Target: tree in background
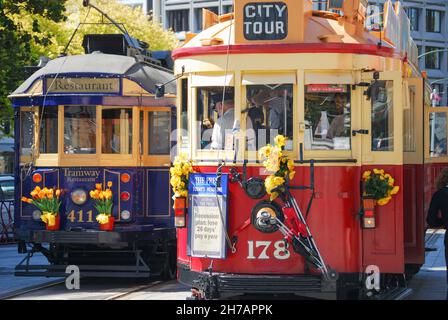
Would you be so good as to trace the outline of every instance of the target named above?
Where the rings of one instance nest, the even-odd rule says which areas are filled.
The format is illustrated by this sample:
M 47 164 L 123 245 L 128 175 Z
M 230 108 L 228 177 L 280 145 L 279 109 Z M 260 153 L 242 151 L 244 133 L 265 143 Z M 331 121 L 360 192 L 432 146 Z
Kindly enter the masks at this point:
M 65 0 L 0 0 L 0 138 L 5 125 L 4 121 L 12 119 L 13 112 L 9 101 L 7 95 L 13 91 L 23 80 L 23 67 L 34 63 L 36 59 L 32 49 L 34 45 L 39 45 L 44 46 L 50 43 L 52 35 L 48 32 L 42 32 L 38 38 L 33 35 L 41 29 L 40 20 L 45 20 L 59 22 L 64 20 L 64 4 Z M 29 15 L 30 26 L 25 26 L 22 21 L 13 18 L 18 14 L 26 16 Z
M 109 23 L 107 19 L 103 18 L 101 14 L 95 10 L 83 7 L 82 0 L 66 0 L 65 6 L 67 19 L 64 21 L 55 21 L 39 15 L 30 15 L 23 13 L 15 15 L 14 19 L 21 22 L 26 30 L 29 30 L 32 36 L 44 40 L 48 33 L 51 37 L 51 42 L 39 41 L 32 43 L 31 48 L 33 56 L 37 59 L 41 56 L 47 56 L 51 58 L 55 58 L 63 52 L 74 30 L 78 27 L 79 23 L 85 22 L 90 24 L 80 25 L 67 51 L 68 54 L 81 54 L 85 51 L 82 47 L 82 41 L 85 34 L 121 33 L 116 27 L 110 24 L 93 24 L 102 22 Z M 173 50 L 177 45 L 177 40 L 173 32 L 165 31 L 159 23 L 153 23 L 150 17 L 146 16 L 140 8 L 132 8 L 122 4 L 115 0 L 94 0 L 90 2 L 100 9 L 118 23 L 122 24 L 131 36 L 140 40 L 144 41 L 150 45 L 149 50 Z M 33 24 L 36 19 L 39 23 L 40 29 L 34 30 Z
M 57 58 L 63 51 L 74 31 L 81 22 L 93 23 L 110 22 L 95 10 L 83 7 L 81 0 L 0 0 L 0 119 L 12 119 L 12 109 L 7 97 L 27 76 L 23 74 L 23 67 L 29 65 L 36 65 L 41 55 L 51 58 Z M 116 0 L 92 0 L 92 4 L 99 8 L 117 22 L 122 23 L 131 36 L 146 42 L 150 45 L 150 50 L 170 50 L 176 47 L 178 42 L 173 32 L 164 31 L 163 27 L 158 23 L 154 23 L 138 8 L 133 9 L 120 3 Z M 115 26 L 108 24 L 88 24 L 80 26 L 68 49 L 66 54 L 80 54 L 84 52 L 82 45 L 83 35 L 88 34 L 121 33 Z

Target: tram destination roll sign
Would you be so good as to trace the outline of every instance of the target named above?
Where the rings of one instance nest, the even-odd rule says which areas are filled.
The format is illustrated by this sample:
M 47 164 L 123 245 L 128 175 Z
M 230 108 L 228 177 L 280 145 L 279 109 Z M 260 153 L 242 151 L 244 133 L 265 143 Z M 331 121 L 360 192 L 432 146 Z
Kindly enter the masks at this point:
M 243 29 L 245 40 L 281 40 L 286 38 L 288 34 L 288 6 L 283 2 L 256 2 L 252 3 L 249 3 L 244 6 L 244 14 Z
M 228 176 L 224 173 L 219 184 L 216 174 L 203 174 L 195 173 L 190 175 L 189 192 L 189 221 L 187 251 L 188 255 L 195 257 L 205 257 L 221 259 L 226 258 L 226 242 L 227 214 L 228 182 Z

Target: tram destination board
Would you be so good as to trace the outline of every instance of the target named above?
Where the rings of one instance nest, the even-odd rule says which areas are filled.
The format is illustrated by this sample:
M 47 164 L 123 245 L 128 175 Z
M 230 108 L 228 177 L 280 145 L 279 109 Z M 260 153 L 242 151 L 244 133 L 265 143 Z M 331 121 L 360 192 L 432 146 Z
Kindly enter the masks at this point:
M 189 217 L 188 240 L 187 249 L 188 255 L 195 257 L 205 257 L 221 259 L 226 258 L 226 239 L 225 234 L 227 226 L 228 176 L 225 174 L 222 175 L 217 187 L 218 178 L 216 174 L 200 174 L 196 173 L 190 175 L 189 192 Z
M 288 34 L 288 6 L 283 2 L 256 2 L 246 4 L 244 8 L 244 36 L 246 40 L 256 41 L 257 40 L 282 40 L 286 38 Z

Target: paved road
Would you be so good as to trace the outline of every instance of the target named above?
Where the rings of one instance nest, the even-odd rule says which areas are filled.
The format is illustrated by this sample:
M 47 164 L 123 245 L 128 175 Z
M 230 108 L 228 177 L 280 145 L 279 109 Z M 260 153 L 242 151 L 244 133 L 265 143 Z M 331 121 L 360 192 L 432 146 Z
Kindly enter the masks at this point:
M 23 254 L 17 254 L 17 245 L 0 245 L 0 297 L 21 289 L 55 280 L 55 278 L 37 277 L 14 277 L 14 267 L 26 256 Z M 35 263 L 46 264 L 47 262 L 46 258 L 41 254 L 37 254 L 33 257 Z
M 79 300 L 96 299 L 100 300 L 105 299 L 144 300 L 185 300 L 190 294 L 189 288 L 174 281 L 154 284 L 150 287 L 146 284 L 128 279 L 81 279 L 81 290 L 67 290 L 64 283 L 37 291 L 31 292 L 14 299 L 59 300 L 70 300 L 75 299 Z M 412 300 L 442 300 L 446 299 L 447 290 L 443 240 L 444 234 L 439 231 L 426 246 L 437 248 L 436 251 L 428 252 L 426 256 L 426 262 L 419 273 L 410 281 L 409 285 L 413 290 L 413 294 L 407 299 Z M 17 245 L 0 245 L 0 297 L 21 289 L 54 281 L 56 278 L 34 277 L 17 277 L 13 276 L 14 266 L 25 256 L 17 253 Z M 46 264 L 46 259 L 41 255 L 37 254 L 34 258 L 34 263 Z M 134 290 L 135 292 L 126 295 L 130 290 Z
M 436 251 L 427 252 L 424 265 L 421 270 L 409 283 L 409 287 L 413 289 L 413 293 L 407 300 L 445 300 L 447 297 L 447 286 L 446 269 L 444 251 L 444 230 L 440 230 L 435 233 L 437 234 L 425 245 L 428 247 L 437 248 Z

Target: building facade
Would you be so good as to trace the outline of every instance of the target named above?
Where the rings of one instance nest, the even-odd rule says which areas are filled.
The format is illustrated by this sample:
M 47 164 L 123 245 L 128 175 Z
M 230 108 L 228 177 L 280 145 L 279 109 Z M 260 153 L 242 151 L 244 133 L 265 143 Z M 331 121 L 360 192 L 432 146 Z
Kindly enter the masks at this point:
M 434 51 L 420 58 L 420 68 L 427 71 L 428 77 L 432 87 L 436 89 L 441 98 L 438 105 L 448 105 L 448 52 L 442 50 L 448 50 L 448 21 L 447 17 L 448 7 L 448 0 L 421 0 L 409 1 L 401 1 L 410 19 L 412 35 L 419 49 L 419 55 Z M 205 8 L 219 14 L 224 14 L 232 11 L 233 0 L 121 0 L 122 3 L 135 7 L 140 6 L 144 12 L 152 15 L 154 19 L 161 22 L 166 29 L 171 29 L 182 37 L 183 32 L 199 32 L 202 28 L 202 9 Z M 314 10 L 326 10 L 326 1 L 314 0 Z M 372 6 L 377 6 L 381 12 L 383 0 L 372 0 L 368 3 Z

